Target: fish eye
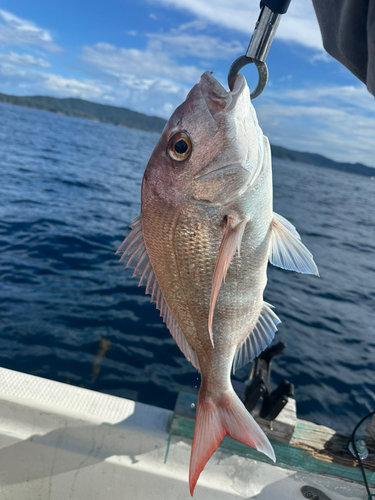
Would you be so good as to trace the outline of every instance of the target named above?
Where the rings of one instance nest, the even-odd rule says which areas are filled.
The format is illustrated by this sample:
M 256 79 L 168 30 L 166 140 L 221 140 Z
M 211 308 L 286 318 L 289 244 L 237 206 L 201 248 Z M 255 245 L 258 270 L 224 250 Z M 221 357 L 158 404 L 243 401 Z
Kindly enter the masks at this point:
M 186 132 L 178 132 L 171 137 L 168 143 L 167 148 L 167 153 L 173 160 L 178 161 L 183 161 L 187 159 L 190 155 L 192 151 L 192 144 L 191 140 L 189 136 Z

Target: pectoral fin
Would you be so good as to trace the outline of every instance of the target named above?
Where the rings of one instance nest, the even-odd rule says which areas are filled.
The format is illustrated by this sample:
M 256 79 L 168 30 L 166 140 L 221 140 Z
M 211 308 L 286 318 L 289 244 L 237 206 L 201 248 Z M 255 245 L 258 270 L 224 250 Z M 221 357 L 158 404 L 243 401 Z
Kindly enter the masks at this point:
M 274 212 L 274 217 L 271 224 L 272 228 L 270 247 L 269 258 L 270 263 L 281 268 L 294 271 L 305 274 L 313 274 L 319 276 L 319 272 L 311 254 L 301 241 L 300 237 L 294 226 L 287 220 Z
M 227 216 L 227 224 L 219 250 L 216 264 L 214 272 L 209 312 L 208 325 L 209 332 L 212 344 L 213 346 L 213 335 L 212 331 L 213 315 L 218 294 L 222 283 L 225 278 L 231 262 L 237 249 L 240 256 L 240 247 L 246 224 L 249 220 L 247 219 L 237 222 L 233 216 Z

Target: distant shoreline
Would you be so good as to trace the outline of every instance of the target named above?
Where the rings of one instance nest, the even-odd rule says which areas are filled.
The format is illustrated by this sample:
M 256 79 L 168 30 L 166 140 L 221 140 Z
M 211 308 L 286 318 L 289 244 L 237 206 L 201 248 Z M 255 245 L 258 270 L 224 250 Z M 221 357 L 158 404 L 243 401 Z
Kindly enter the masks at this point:
M 92 121 L 104 123 L 161 134 L 167 120 L 154 116 L 150 116 L 124 108 L 100 104 L 76 98 L 57 98 L 46 96 L 15 96 L 0 93 L 0 103 L 10 104 L 33 109 L 51 112 L 62 115 L 88 119 Z M 317 166 L 375 178 L 375 168 L 369 167 L 360 163 L 349 163 L 337 162 L 322 155 L 292 150 L 276 145 L 271 145 L 272 153 L 273 157 L 291 161 L 305 163 Z

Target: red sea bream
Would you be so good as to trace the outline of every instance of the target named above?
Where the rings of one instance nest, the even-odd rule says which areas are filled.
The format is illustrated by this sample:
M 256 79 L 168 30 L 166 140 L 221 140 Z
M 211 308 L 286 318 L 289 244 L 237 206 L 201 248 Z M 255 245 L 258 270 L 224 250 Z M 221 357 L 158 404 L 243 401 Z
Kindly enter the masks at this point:
M 244 77 L 239 74 L 228 92 L 209 72 L 205 72 L 180 106 L 172 114 L 155 148 L 145 171 L 142 186 L 141 215 L 133 222 L 131 231 L 118 250 L 129 267 L 135 267 L 134 276 L 140 276 L 140 285 L 145 285 L 176 342 L 186 357 L 201 373 L 201 384 L 198 398 L 194 436 L 191 454 L 189 482 L 191 495 L 205 465 L 226 434 L 260 451 L 275 461 L 273 448 L 265 435 L 234 392 L 230 378 L 232 368 L 239 368 L 253 359 L 271 343 L 280 321 L 270 305 L 262 299 L 267 280 L 267 262 L 282 268 L 303 273 L 318 274 L 312 255 L 302 243 L 293 225 L 273 211 L 271 156 L 269 143 L 259 126 Z

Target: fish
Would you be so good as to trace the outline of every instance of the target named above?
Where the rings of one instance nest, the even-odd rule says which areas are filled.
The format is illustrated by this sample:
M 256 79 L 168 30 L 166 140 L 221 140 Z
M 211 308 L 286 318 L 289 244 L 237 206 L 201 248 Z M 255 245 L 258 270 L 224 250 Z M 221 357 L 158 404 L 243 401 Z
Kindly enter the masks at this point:
M 195 425 L 189 468 L 189 486 L 192 497 L 200 474 L 225 435 L 253 447 L 275 461 L 275 455 L 269 440 L 236 394 L 231 383 L 231 373 L 257 357 L 272 341 L 280 321 L 270 304 L 264 301 L 263 294 L 267 281 L 267 262 L 284 269 L 318 275 L 318 270 L 312 255 L 303 244 L 297 231 L 289 221 L 273 212 L 272 168 L 270 146 L 259 125 L 245 78 L 239 73 L 227 91 L 207 70 L 187 95 L 186 99 L 171 115 L 156 145 L 145 170 L 141 190 L 141 213 L 130 226 L 131 230 L 117 251 L 128 268 L 134 268 L 133 276 L 140 277 L 139 286 L 144 285 L 169 330 L 183 354 L 201 374 L 201 382 L 197 401 Z

